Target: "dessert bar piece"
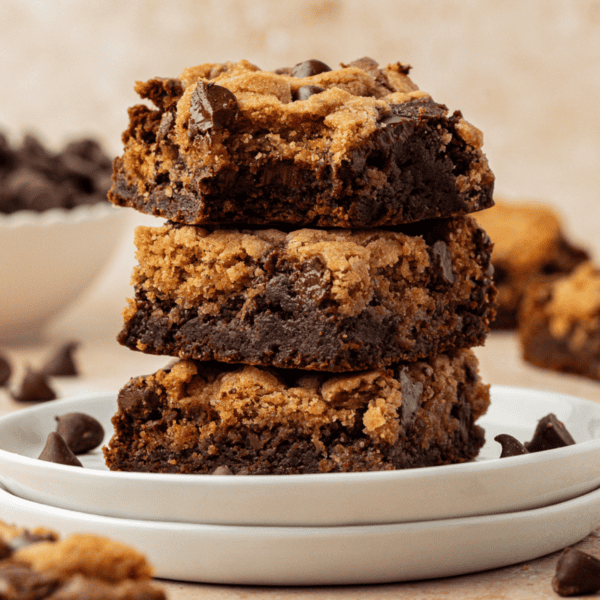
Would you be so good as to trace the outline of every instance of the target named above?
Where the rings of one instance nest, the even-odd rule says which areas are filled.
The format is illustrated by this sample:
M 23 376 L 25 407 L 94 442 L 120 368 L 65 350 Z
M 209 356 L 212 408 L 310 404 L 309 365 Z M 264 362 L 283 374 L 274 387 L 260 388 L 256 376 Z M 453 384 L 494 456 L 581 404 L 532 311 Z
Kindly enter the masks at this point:
M 115 433 L 105 451 L 106 464 L 113 470 L 188 473 L 214 473 L 253 474 L 282 474 L 400 469 L 460 462 L 474 458 L 484 442 L 483 430 L 474 423 L 488 408 L 490 387 L 479 382 L 477 361 L 471 350 L 462 350 L 411 363 L 398 364 L 389 369 L 342 374 L 221 364 L 182 360 L 152 375 L 133 379 L 119 392 L 118 411 L 113 418 Z
M 380 69 L 375 61 L 366 57 L 334 70 L 315 60 L 275 72 L 263 71 L 248 62 L 202 65 L 185 70 L 178 78 L 158 78 L 136 84 L 136 92 L 155 106 L 137 105 L 129 109 L 130 125 L 123 135 L 124 154 L 114 162 L 113 186 L 108 197 L 114 203 L 187 224 L 265 224 L 278 222 L 303 226 L 359 228 L 404 224 L 428 218 L 464 215 L 493 205 L 493 176 L 481 148 L 483 135 L 457 112 L 453 114 L 418 89 L 408 76 L 409 66 L 399 63 Z
M 400 360 L 415 360 L 454 348 L 482 344 L 494 314 L 494 295 L 490 258 L 491 242 L 470 216 L 416 223 L 397 231 L 377 230 L 296 230 L 289 233 L 273 229 L 241 230 L 209 229 L 168 223 L 161 227 L 138 227 L 135 234 L 138 262 L 132 278 L 136 294 L 124 311 L 124 326 L 117 338 L 121 344 L 145 353 L 223 362 L 332 371 L 359 370 L 384 367 Z
M 524 359 L 534 365 L 548 369 L 582 375 L 600 381 L 600 269 L 588 262 L 581 265 L 570 275 L 558 277 L 551 281 L 540 282 L 527 291 L 522 302 L 520 317 L 519 334 Z
M 492 324 L 493 329 L 513 329 L 517 327 L 518 308 L 525 290 L 538 279 L 559 273 L 569 273 L 579 264 L 589 258 L 587 252 L 566 239 L 559 215 L 549 207 L 539 203 L 505 201 L 496 199 L 496 206 L 477 214 L 476 219 L 488 234 L 494 244 L 492 260 L 495 271 L 494 278 L 498 291 L 498 308 L 496 318 Z
M 86 534 L 73 534 L 60 541 L 56 533 L 44 528 L 29 530 L 9 525 L 0 521 L 0 597 L 7 600 L 162 600 L 166 597 L 163 591 L 151 583 L 152 570 L 142 555 L 130 547 L 103 537 Z

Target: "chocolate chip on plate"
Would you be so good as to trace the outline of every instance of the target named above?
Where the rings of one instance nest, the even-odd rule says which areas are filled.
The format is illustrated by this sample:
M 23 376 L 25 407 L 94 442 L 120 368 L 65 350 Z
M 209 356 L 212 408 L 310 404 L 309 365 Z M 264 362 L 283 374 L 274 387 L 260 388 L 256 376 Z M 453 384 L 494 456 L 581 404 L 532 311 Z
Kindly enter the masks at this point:
M 13 394 L 13 398 L 17 401 L 21 402 L 40 401 L 48 401 L 57 398 L 56 394 L 48 383 L 46 374 L 41 372 L 35 371 L 28 367 L 21 383 L 21 388 L 19 393 Z
M 502 451 L 500 457 L 501 458 L 521 455 L 530 453 L 523 444 L 514 437 L 508 434 L 499 434 L 493 439 L 502 445 Z
M 37 459 L 60 464 L 83 467 L 83 465 L 75 455 L 61 436 L 55 432 L 51 432 L 48 436 L 45 447 Z
M 205 83 L 200 81 L 191 96 L 190 101 L 190 134 L 205 133 L 213 128 L 225 127 L 236 117 L 238 110 L 237 100 L 234 94 L 226 88 L 212 83 Z
M 600 560 L 591 555 L 573 548 L 565 548 L 559 557 L 556 568 L 555 575 L 552 580 L 552 586 L 555 592 L 562 596 L 571 596 L 595 593 L 600 590 Z
M 299 78 L 303 78 L 308 77 L 332 70 L 328 65 L 316 59 L 312 59 L 297 64 L 290 70 L 290 75 Z
M 12 369 L 11 364 L 8 359 L 8 358 L 1 354 L 0 355 L 0 387 L 1 387 L 7 384 L 9 380 L 12 373 Z
M 83 454 L 92 450 L 100 445 L 103 441 L 105 432 L 101 424 L 94 418 L 84 413 L 74 412 L 54 417 L 58 424 L 56 430 L 74 454 Z
M 299 101 L 307 99 L 313 95 L 321 93 L 326 90 L 320 86 L 310 85 L 306 86 L 302 86 L 296 91 L 294 95 L 294 99 Z
M 563 423 L 552 413 L 551 413 L 540 419 L 534 433 L 532 440 L 524 444 L 525 448 L 530 452 L 536 452 L 553 449 L 575 444 L 575 441 L 567 430 Z
M 40 370 L 43 373 L 48 376 L 77 376 L 79 373 L 73 356 L 74 352 L 79 346 L 78 342 L 71 341 L 64 344 L 56 350 L 54 354 L 51 356 Z

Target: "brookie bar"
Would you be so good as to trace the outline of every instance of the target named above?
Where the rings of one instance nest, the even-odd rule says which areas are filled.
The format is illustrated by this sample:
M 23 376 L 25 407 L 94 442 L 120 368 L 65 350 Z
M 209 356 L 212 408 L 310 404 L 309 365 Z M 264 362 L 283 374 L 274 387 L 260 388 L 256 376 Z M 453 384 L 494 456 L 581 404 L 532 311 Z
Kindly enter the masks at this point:
M 489 387 L 479 381 L 477 360 L 471 350 L 462 350 L 416 362 L 396 365 L 390 369 L 341 374 L 208 363 L 184 360 L 152 375 L 133 379 L 119 392 L 117 413 L 112 420 L 116 432 L 104 452 L 107 464 L 111 470 L 186 473 L 206 473 L 259 474 L 281 474 L 385 470 L 436 465 L 466 461 L 475 457 L 484 441 L 483 430 L 474 423 L 486 411 L 489 404 Z
M 335 70 L 315 60 L 275 72 L 263 71 L 248 62 L 201 65 L 185 70 L 179 78 L 157 78 L 136 84 L 136 92 L 156 106 L 136 105 L 129 110 L 130 125 L 123 135 L 124 154 L 114 162 L 113 185 L 108 197 L 113 203 L 188 224 L 292 224 L 296 226 L 360 228 L 396 225 L 432 218 L 461 215 L 492 206 L 494 177 L 481 150 L 483 135 L 457 112 L 449 115 L 446 107 L 433 101 L 429 95 L 418 90 L 408 76 L 409 66 L 399 63 L 380 69 L 374 60 L 365 57 Z
M 137 227 L 135 238 L 139 263 L 133 274 L 135 297 L 124 311 L 124 326 L 117 339 L 126 347 L 147 353 L 222 362 L 331 371 L 342 371 L 381 368 L 399 361 L 415 360 L 452 349 L 482 344 L 493 316 L 495 292 L 490 261 L 491 244 L 487 236 L 470 216 L 419 222 L 396 230 L 298 230 L 288 233 L 276 229 L 215 230 L 169 223 L 161 227 Z

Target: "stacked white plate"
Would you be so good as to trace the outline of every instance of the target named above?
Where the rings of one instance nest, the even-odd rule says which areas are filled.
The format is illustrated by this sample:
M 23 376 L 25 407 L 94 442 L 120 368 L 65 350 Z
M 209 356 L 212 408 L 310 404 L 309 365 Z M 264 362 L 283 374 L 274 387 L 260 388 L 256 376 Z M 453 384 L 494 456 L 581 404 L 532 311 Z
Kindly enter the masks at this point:
M 131 543 L 147 555 L 161 578 L 214 583 L 273 585 L 314 585 L 378 583 L 458 575 L 526 561 L 560 549 L 587 536 L 600 522 L 600 405 L 574 397 L 532 390 L 493 386 L 491 410 L 480 422 L 485 429 L 487 441 L 476 463 L 387 472 L 275 476 L 222 476 L 151 474 L 110 472 L 105 468 L 100 449 L 82 457 L 84 469 L 37 461 L 49 432 L 55 430 L 55 415 L 82 411 L 100 419 L 110 437 L 110 419 L 116 410 L 116 394 L 85 395 L 47 403 L 0 418 L 0 519 L 31 527 L 43 525 L 64 534 L 87 531 Z M 530 440 L 538 420 L 553 411 L 578 442 L 570 447 L 499 460 L 501 446 L 492 440 L 500 433 L 508 433 L 523 441 Z

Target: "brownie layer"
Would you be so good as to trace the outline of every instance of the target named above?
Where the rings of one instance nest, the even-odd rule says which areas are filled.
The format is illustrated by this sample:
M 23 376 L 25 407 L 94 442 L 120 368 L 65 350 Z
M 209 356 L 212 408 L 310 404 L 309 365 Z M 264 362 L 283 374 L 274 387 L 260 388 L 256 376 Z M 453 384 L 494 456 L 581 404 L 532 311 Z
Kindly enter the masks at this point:
M 60 541 L 54 532 L 44 528 L 29 530 L 8 525 L 0 521 L 0 597 L 7 600 L 41 600 L 45 599 L 66 600 L 162 600 L 166 598 L 163 591 L 151 583 L 152 570 L 142 555 L 132 548 L 100 536 L 83 534 L 73 534 Z
M 498 291 L 496 319 L 491 323 L 494 329 L 517 329 L 517 315 L 522 298 L 527 289 L 537 282 L 558 274 L 572 272 L 575 267 L 589 258 L 588 253 L 568 240 L 564 234 L 562 222 L 558 214 L 548 206 L 539 203 L 496 201 L 496 205 L 492 208 L 477 214 L 476 219 L 489 235 L 494 245 L 492 260 L 494 268 L 494 280 Z
M 135 85 L 140 96 L 153 102 L 155 109 L 140 104 L 129 109 L 130 125 L 123 135 L 124 154 L 114 162 L 114 183 L 108 197 L 113 203 L 188 224 L 270 224 L 279 222 L 303 226 L 362 228 L 410 223 L 429 218 L 461 215 L 492 206 L 494 177 L 481 150 L 482 134 L 457 112 L 453 114 L 417 88 L 407 75 L 409 67 L 398 63 L 381 70 L 372 59 L 361 59 L 341 68 L 306 76 L 293 76 L 288 68 L 272 74 L 247 63 L 204 64 L 187 70 L 177 79 L 155 79 Z
M 224 362 L 331 371 L 360 370 L 383 367 L 401 360 L 415 360 L 452 349 L 482 344 L 494 313 L 494 291 L 490 261 L 491 242 L 470 216 L 415 223 L 398 231 L 299 230 L 288 233 L 277 230 L 209 230 L 193 226 L 138 227 L 135 237 L 139 264 L 133 274 L 135 295 L 124 312 L 124 326 L 117 338 L 121 344 L 146 353 Z
M 540 282 L 528 290 L 524 296 L 519 319 L 519 336 L 524 360 L 534 365 L 552 370 L 582 375 L 600 381 L 600 270 L 589 263 L 584 263 L 568 276 L 558 276 L 550 281 Z
M 474 458 L 484 442 L 483 430 L 474 423 L 488 409 L 490 388 L 479 381 L 477 360 L 471 350 L 463 350 L 412 363 L 398 364 L 389 369 L 336 375 L 324 373 L 181 360 L 170 367 L 151 375 L 132 379 L 118 394 L 118 410 L 112 420 L 116 432 L 104 451 L 107 464 L 113 470 L 188 473 L 212 473 L 217 467 L 227 467 L 233 474 L 282 474 L 400 469 L 460 462 Z

